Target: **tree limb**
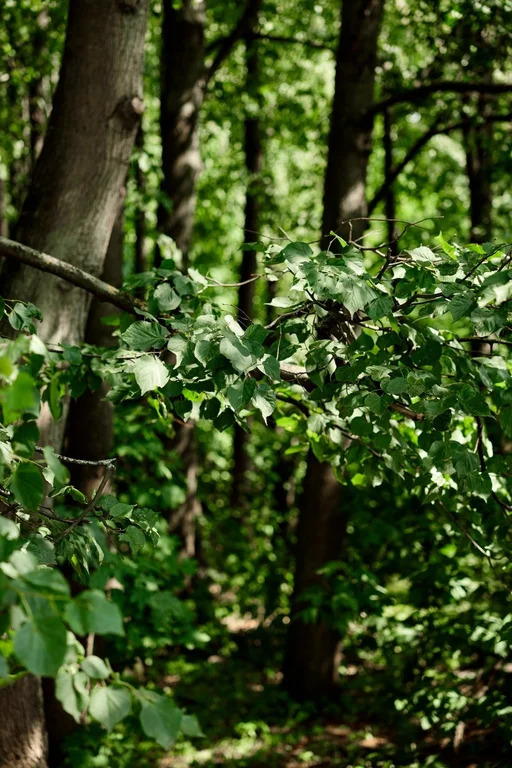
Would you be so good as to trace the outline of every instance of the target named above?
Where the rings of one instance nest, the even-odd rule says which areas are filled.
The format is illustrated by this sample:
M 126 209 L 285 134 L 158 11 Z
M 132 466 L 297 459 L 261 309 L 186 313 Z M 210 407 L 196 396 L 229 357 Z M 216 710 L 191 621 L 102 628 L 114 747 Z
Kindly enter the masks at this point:
M 388 97 L 374 104 L 368 115 L 374 115 L 396 104 L 406 102 L 417 102 L 432 94 L 440 92 L 467 93 L 472 92 L 494 94 L 508 93 L 512 92 L 512 84 L 505 83 L 483 82 L 439 81 L 435 81 L 410 88 L 403 89 L 390 94 Z
M 372 213 L 378 204 L 385 196 L 387 185 L 394 182 L 407 166 L 428 142 L 432 138 L 437 135 L 446 134 L 463 128 L 471 122 L 469 118 L 451 123 L 444 126 L 440 126 L 440 119 L 435 120 L 433 124 L 414 143 L 410 148 L 400 163 L 397 164 L 391 171 L 385 183 L 382 184 L 368 204 L 368 214 Z M 477 126 L 489 123 L 512 121 L 512 113 L 487 115 L 483 120 L 479 120 Z
M 43 272 L 49 273 L 61 278 L 93 295 L 101 301 L 110 303 L 122 310 L 136 315 L 136 310 L 146 310 L 146 305 L 142 300 L 120 290 L 70 263 L 61 260 L 4 237 L 0 237 L 0 257 L 11 259 L 30 266 Z
M 216 73 L 235 45 L 250 32 L 259 13 L 262 5 L 262 0 L 247 0 L 244 10 L 238 22 L 229 34 L 225 37 L 217 41 L 212 47 L 216 48 L 216 53 L 211 63 L 206 69 L 204 82 L 206 86 Z

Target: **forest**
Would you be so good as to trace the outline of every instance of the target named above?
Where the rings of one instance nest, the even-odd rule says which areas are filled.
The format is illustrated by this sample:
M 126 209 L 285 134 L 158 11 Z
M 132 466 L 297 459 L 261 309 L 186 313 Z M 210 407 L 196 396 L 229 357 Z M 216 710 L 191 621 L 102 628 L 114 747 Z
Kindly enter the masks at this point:
M 509 768 L 512 764 L 512 228 L 512 0 L 1 0 L 0 40 L 0 768 Z

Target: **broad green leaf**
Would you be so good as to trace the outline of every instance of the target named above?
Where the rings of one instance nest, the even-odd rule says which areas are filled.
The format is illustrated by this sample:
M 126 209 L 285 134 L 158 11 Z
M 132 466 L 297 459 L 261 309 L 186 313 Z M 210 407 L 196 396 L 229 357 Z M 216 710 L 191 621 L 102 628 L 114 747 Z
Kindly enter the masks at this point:
M 37 417 L 39 413 L 39 392 L 32 377 L 26 371 L 20 371 L 13 383 L 5 390 L 5 398 L 4 417 L 6 422 L 10 423 L 14 421 L 24 414 L 30 414 Z
M 9 672 L 9 668 L 6 659 L 2 656 L 0 656 L 0 679 L 4 679 L 8 677 Z
M 130 524 L 122 535 L 119 537 L 120 541 L 124 541 L 128 543 L 134 555 L 138 553 L 144 546 L 146 542 L 146 538 L 143 532 L 137 527 Z
M 268 418 L 274 411 L 276 404 L 276 396 L 274 392 L 267 383 L 263 383 L 257 387 L 252 397 L 252 401 L 254 405 L 262 414 L 263 418 L 266 424 Z
M 74 684 L 74 675 L 70 670 L 64 667 L 58 670 L 55 682 L 55 693 L 56 697 L 61 704 L 65 712 L 72 716 L 74 720 L 79 723 L 82 711 L 82 698 L 76 690 Z
M 133 371 L 138 385 L 139 385 L 142 395 L 149 391 L 164 387 L 169 380 L 169 373 L 167 368 L 163 362 L 155 356 L 145 355 L 136 360 L 133 365 Z
M 380 296 L 371 302 L 367 308 L 366 311 L 369 317 L 373 320 L 377 320 L 381 318 L 392 314 L 394 304 L 393 299 L 389 296 Z
M 53 448 L 49 446 L 45 446 L 43 449 L 43 454 L 48 466 L 46 471 L 42 470 L 45 478 L 52 486 L 56 480 L 58 486 L 67 485 L 70 478 L 68 470 L 55 455 Z
M 382 389 L 386 392 L 390 394 L 397 395 L 401 394 L 407 390 L 407 380 L 401 376 L 396 378 L 390 379 L 381 383 Z
M 64 612 L 65 619 L 76 634 L 83 635 L 88 633 L 124 635 L 122 617 L 118 606 L 107 599 L 104 593 L 97 590 L 91 590 L 83 592 L 67 605 Z
M 196 716 L 192 715 L 183 715 L 181 723 L 181 732 L 186 736 L 190 738 L 199 738 L 204 737 L 204 733 L 202 731 L 198 720 Z
M 23 575 L 23 581 L 30 585 L 34 589 L 44 594 L 51 594 L 63 596 L 69 596 L 70 590 L 68 583 L 59 570 L 43 566 L 36 570 Z
M 130 713 L 131 707 L 131 694 L 127 689 L 113 686 L 97 687 L 92 691 L 90 699 L 89 710 L 91 717 L 103 725 L 109 732 L 122 720 Z
M 240 372 L 244 372 L 253 367 L 256 362 L 250 350 L 233 332 L 225 331 L 226 335 L 220 340 L 220 351 L 222 355 L 227 358 L 235 369 Z
M 151 694 L 151 700 L 142 699 L 141 704 L 140 721 L 146 735 L 154 739 L 165 749 L 169 749 L 176 740 L 179 733 L 183 715 L 172 699 L 154 694 Z
M 227 398 L 234 411 L 238 412 L 245 408 L 251 399 L 256 387 L 256 380 L 249 378 L 238 382 L 228 388 L 227 393 Z
M 507 437 L 512 437 L 512 405 L 509 405 L 502 408 L 499 415 L 499 422 L 503 431 Z
M 10 488 L 14 495 L 16 500 L 24 507 L 31 511 L 37 511 L 44 498 L 44 481 L 39 467 L 34 464 L 22 461 L 18 465 L 11 479 Z
M 110 676 L 110 671 L 104 661 L 96 655 L 90 655 L 85 658 L 81 664 L 82 669 L 90 678 L 99 679 L 104 679 Z
M 15 454 L 24 458 L 31 458 L 34 452 L 37 442 L 39 439 L 39 430 L 35 421 L 30 421 L 22 424 L 15 429 L 12 440 L 12 446 Z
M 163 346 L 169 334 L 168 330 L 158 323 L 154 322 L 140 321 L 136 321 L 129 326 L 124 333 L 121 334 L 121 338 L 127 345 L 131 349 L 139 351 L 147 351 L 153 348 L 158 349 Z
M 475 300 L 474 295 L 471 291 L 465 294 L 460 294 L 451 299 L 447 308 L 452 315 L 454 322 L 465 316 L 468 315 L 475 305 Z
M 49 616 L 40 619 L 34 618 L 22 624 L 15 634 L 13 643 L 14 651 L 17 657 L 27 668 L 32 674 L 40 676 L 54 676 L 63 662 L 67 650 L 66 629 L 59 617 Z
M 168 283 L 163 283 L 156 287 L 154 294 L 154 297 L 158 304 L 160 311 L 165 312 L 169 312 L 177 308 L 181 302 L 181 298 L 172 288 Z

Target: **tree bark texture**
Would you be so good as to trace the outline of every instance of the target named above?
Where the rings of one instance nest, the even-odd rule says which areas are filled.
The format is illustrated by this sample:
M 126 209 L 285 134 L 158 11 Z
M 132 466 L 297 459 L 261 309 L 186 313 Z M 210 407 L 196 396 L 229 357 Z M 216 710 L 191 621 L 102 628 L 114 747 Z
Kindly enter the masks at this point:
M 378 37 L 382 16 L 383 0 L 344 0 L 342 8 L 341 28 L 336 63 L 335 90 L 331 118 L 327 165 L 324 185 L 322 234 L 327 237 L 333 228 L 343 237 L 348 238 L 350 230 L 346 220 L 368 216 L 365 194 L 367 167 L 372 145 L 373 118 L 370 113 L 374 102 L 374 87 Z M 366 227 L 366 222 L 354 221 L 352 225 L 352 239 L 359 237 Z
M 180 8 L 174 8 L 172 0 L 163 0 L 161 68 L 160 123 L 162 142 L 162 173 L 161 192 L 166 201 L 159 205 L 158 222 L 160 231 L 172 238 L 183 254 L 183 266 L 187 267 L 196 203 L 196 185 L 201 169 L 198 130 L 198 118 L 204 97 L 205 78 L 204 57 L 205 53 L 204 40 L 205 4 L 202 0 L 184 0 Z
M 373 104 L 377 46 L 384 0 L 343 0 L 341 26 L 336 65 L 335 90 L 333 102 L 324 189 L 324 206 L 322 232 L 325 245 L 330 241 L 324 236 L 334 229 L 345 239 L 359 239 L 366 227 L 366 221 L 354 221 L 350 227 L 348 219 L 366 217 L 366 181 L 368 161 L 371 149 L 373 120 L 369 116 Z M 299 505 L 297 555 L 291 618 L 285 654 L 284 685 L 295 698 L 319 698 L 330 693 L 335 683 L 337 671 L 336 656 L 338 636 L 324 619 L 308 623 L 296 616 L 303 591 L 319 583 L 318 570 L 328 562 L 339 557 L 346 524 L 346 513 L 341 514 L 342 500 L 341 487 L 336 480 L 330 464 L 320 462 L 309 452 L 303 493 Z
M 487 122 L 476 128 L 468 126 L 464 131 L 464 137 L 466 156 L 466 167 L 470 197 L 470 217 L 471 221 L 470 236 L 471 242 L 482 243 L 490 240 L 492 236 L 492 186 L 493 164 L 492 156 L 493 126 L 491 122 Z M 478 98 L 478 111 L 481 116 L 489 113 L 489 101 L 484 94 Z
M 70 0 L 67 33 L 60 77 L 44 143 L 33 173 L 31 185 L 20 217 L 18 236 L 23 243 L 75 264 L 97 276 L 101 272 L 113 225 L 118 212 L 131 151 L 142 109 L 142 73 L 145 31 L 150 0 Z M 79 344 L 84 337 L 90 298 L 85 292 L 60 279 L 10 260 L 2 273 L 2 291 L 5 296 L 35 302 L 45 317 L 38 333 L 46 342 Z M 0 768 L 46 768 L 46 738 L 40 680 L 27 676 L 14 685 L 0 691 Z M 48 430 L 46 438 L 59 451 L 65 425 L 59 424 L 57 429 Z
M 296 564 L 292 608 L 292 620 L 289 626 L 288 643 L 284 672 L 285 682 L 288 691 L 297 699 L 316 699 L 328 694 L 336 681 L 336 650 L 339 638 L 337 632 L 324 621 L 308 622 L 293 618 L 304 606 L 301 595 L 309 588 L 324 584 L 317 571 L 327 563 L 340 557 L 344 535 L 345 523 L 341 507 L 340 486 L 329 465 L 319 462 L 310 450 L 302 494 L 299 504 L 299 517 L 297 534 Z

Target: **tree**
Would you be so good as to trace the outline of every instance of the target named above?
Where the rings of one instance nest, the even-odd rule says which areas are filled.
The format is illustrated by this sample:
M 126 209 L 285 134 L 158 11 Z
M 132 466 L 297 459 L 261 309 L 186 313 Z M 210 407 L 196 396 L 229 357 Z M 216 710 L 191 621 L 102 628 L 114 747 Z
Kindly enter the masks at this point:
M 18 226 L 18 237 L 25 244 L 46 250 L 95 274 L 101 272 L 111 232 L 121 201 L 126 170 L 142 110 L 141 77 L 148 3 L 129 0 L 121 3 L 71 0 L 63 61 L 46 138 L 37 162 Z M 4 267 L 2 282 L 5 295 L 16 296 L 28 302 L 36 302 L 45 314 L 40 336 L 47 342 L 77 344 L 83 339 L 90 299 L 83 291 L 48 275 L 43 275 L 27 266 L 10 262 Z M 1 764 L 13 768 L 42 768 L 45 764 L 46 741 L 42 706 L 34 707 L 34 702 L 42 702 L 38 678 L 29 678 L 0 692 L 0 712 L 4 726 L 0 740 Z M 56 424 L 46 416 L 40 426 L 44 441 L 58 450 L 63 439 L 65 415 Z
M 326 248 L 333 237 L 328 234 L 333 230 L 349 241 L 358 242 L 366 227 L 366 176 L 372 138 L 372 119 L 370 115 L 373 101 L 377 45 L 383 7 L 383 0 L 360 0 L 353 2 L 344 1 L 342 8 L 341 25 L 336 64 L 336 75 L 324 191 L 324 209 L 322 231 L 322 242 Z M 318 698 L 330 692 L 337 676 L 336 663 L 337 632 L 322 619 L 307 621 L 300 618 L 302 594 L 320 581 L 318 571 L 338 555 L 347 513 L 342 513 L 342 495 L 340 486 L 329 463 L 319 461 L 313 454 L 308 459 L 304 489 L 300 504 L 292 621 L 289 628 L 284 668 L 286 688 L 299 698 Z

